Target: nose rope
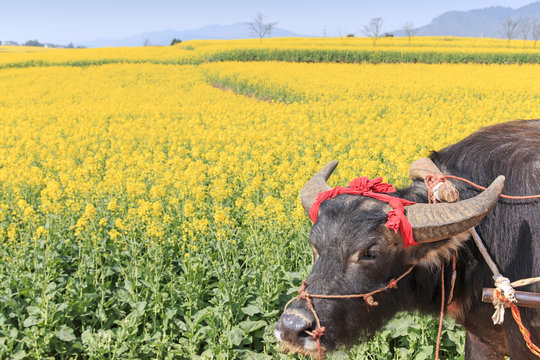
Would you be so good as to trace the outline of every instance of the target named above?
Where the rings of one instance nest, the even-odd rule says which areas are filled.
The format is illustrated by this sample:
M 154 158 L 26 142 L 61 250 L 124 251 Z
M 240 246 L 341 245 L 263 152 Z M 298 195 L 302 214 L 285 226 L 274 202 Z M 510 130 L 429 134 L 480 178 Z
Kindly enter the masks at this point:
M 378 306 L 378 302 L 373 299 L 373 295 L 388 289 L 393 289 L 397 288 L 397 283 L 406 276 L 413 270 L 414 266 L 413 264 L 411 267 L 396 279 L 391 279 L 386 286 L 367 293 L 361 294 L 339 295 L 331 295 L 311 294 L 306 291 L 307 281 L 304 281 L 298 291 L 298 295 L 290 300 L 285 307 L 284 312 L 292 302 L 298 300 L 305 300 L 308 308 L 314 316 L 316 321 L 316 328 L 311 332 L 303 330 L 316 341 L 317 345 L 318 359 L 321 360 L 324 358 L 324 351 L 321 344 L 321 339 L 325 331 L 325 327 L 321 325 L 320 320 L 313 306 L 312 298 L 331 299 L 340 299 L 363 298 L 366 303 L 370 306 Z

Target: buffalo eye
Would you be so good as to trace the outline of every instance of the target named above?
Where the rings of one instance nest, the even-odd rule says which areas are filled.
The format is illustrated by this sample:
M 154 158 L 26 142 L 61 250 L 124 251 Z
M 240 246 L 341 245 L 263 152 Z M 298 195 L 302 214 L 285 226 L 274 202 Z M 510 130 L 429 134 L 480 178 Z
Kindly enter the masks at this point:
M 366 261 L 373 260 L 379 257 L 380 253 L 380 251 L 374 246 L 364 250 L 360 250 L 352 254 L 349 258 L 349 263 L 358 263 L 362 261 Z

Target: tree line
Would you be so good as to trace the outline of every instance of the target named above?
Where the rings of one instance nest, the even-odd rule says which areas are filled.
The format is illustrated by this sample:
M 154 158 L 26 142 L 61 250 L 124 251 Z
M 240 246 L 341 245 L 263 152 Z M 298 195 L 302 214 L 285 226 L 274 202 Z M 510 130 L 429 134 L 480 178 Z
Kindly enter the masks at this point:
M 540 19 L 536 17 L 523 17 L 519 18 L 508 18 L 501 23 L 501 27 L 498 32 L 507 40 L 507 46 L 509 47 L 511 38 L 512 40 L 517 36 L 521 36 L 524 42 L 524 46 L 529 34 L 534 42 L 534 48 L 536 48 L 536 44 L 540 37 Z
M 58 48 L 86 48 L 83 46 L 76 46 L 71 42 L 67 45 L 62 45 L 50 43 L 43 43 L 39 42 L 36 38 L 36 40 L 28 40 L 24 42 L 20 43 L 15 41 L 0 41 L 0 45 L 9 46 L 32 46 L 37 47 Z
M 536 44 L 540 37 L 540 20 L 536 17 L 523 17 L 519 18 L 508 18 L 501 23 L 498 30 L 501 36 L 507 40 L 507 45 L 509 48 L 510 41 L 520 35 L 524 42 L 523 44 L 525 47 L 525 41 L 530 37 L 534 42 L 532 47 L 536 48 Z M 363 26 L 363 33 L 372 39 L 374 47 L 377 41 L 382 35 L 382 26 L 383 20 L 380 16 L 376 18 L 372 18 L 369 24 Z M 411 41 L 411 37 L 417 34 L 418 30 L 412 22 L 407 22 L 402 27 L 402 29 L 408 38 L 410 46 Z
M 510 41 L 519 35 L 524 41 L 524 47 L 526 40 L 530 37 L 534 41 L 533 45 L 536 49 L 536 44 L 540 37 L 540 20 L 536 17 L 522 17 L 520 18 L 508 18 L 501 23 L 498 31 L 503 38 L 507 39 L 507 45 L 509 48 Z M 257 13 L 251 22 L 248 23 L 251 34 L 260 39 L 261 42 L 264 37 L 269 37 L 277 22 L 265 22 L 265 18 L 261 13 Z M 383 21 L 382 17 L 371 18 L 369 23 L 363 26 L 362 31 L 367 37 L 371 38 L 374 46 L 375 46 L 379 38 L 393 36 L 391 33 L 383 33 L 382 29 Z M 409 46 L 411 43 L 411 38 L 417 34 L 419 29 L 415 27 L 413 21 L 409 21 L 402 25 L 402 29 L 408 38 Z M 354 34 L 349 34 L 348 37 L 354 37 Z M 326 35 L 326 27 L 324 32 Z

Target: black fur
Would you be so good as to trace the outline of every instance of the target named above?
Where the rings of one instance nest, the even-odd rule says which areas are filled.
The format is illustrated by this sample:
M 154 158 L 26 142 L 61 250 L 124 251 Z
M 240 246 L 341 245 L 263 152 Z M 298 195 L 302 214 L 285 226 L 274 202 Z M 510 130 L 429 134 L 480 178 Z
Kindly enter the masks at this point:
M 439 312 L 441 297 L 441 266 L 444 265 L 448 294 L 451 274 L 450 260 L 442 255 L 433 262 L 433 256 L 426 262 L 428 255 L 451 245 L 449 240 L 403 248 L 400 236 L 385 228 L 387 205 L 374 199 L 350 195 L 342 195 L 321 204 L 319 219 L 311 231 L 310 242 L 320 255 L 308 279 L 308 292 L 322 294 L 340 294 L 363 293 L 382 287 L 392 278 L 399 276 L 413 263 L 419 263 L 414 271 L 400 282 L 397 288 L 374 296 L 380 306 L 370 307 L 362 300 L 340 300 L 314 299 L 313 303 L 326 332 L 322 339 L 325 346 L 331 349 L 337 344 L 350 344 L 369 337 L 398 311 L 415 309 L 427 313 L 435 314 Z M 487 187 L 499 174 L 506 175 L 504 194 L 513 195 L 528 195 L 540 193 L 540 120 L 511 122 L 485 128 L 457 143 L 432 154 L 431 158 L 444 173 L 463 177 Z M 522 337 L 508 310 L 503 325 L 492 325 L 493 306 L 480 301 L 482 287 L 494 287 L 490 272 L 473 241 L 465 241 L 457 252 L 457 278 L 453 301 L 448 310 L 467 330 L 466 359 L 494 358 L 503 359 L 505 354 L 514 359 L 537 359 L 526 347 Z M 540 275 L 540 200 L 511 200 L 501 199 L 495 208 L 476 228 L 503 275 L 513 280 Z M 533 342 L 540 345 L 540 310 L 521 308 L 522 317 L 531 334 Z M 399 191 L 394 195 L 418 202 L 427 202 L 427 191 L 423 183 L 416 181 L 409 187 Z M 460 200 L 478 195 L 479 190 L 458 181 L 453 181 L 460 192 Z M 519 290 L 540 292 L 540 283 Z M 291 306 L 305 309 L 305 302 L 297 302 Z

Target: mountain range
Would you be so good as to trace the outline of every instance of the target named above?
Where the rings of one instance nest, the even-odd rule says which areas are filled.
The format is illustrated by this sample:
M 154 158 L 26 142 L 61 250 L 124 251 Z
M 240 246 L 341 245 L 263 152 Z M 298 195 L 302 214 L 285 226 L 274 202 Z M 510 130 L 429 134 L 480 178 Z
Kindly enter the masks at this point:
M 213 39 L 221 39 L 225 40 L 232 39 L 240 39 L 253 37 L 249 28 L 249 23 L 246 22 L 227 25 L 210 25 L 195 29 L 179 31 L 169 29 L 160 31 L 148 32 L 120 39 L 113 39 L 103 38 L 80 42 L 80 45 L 88 47 L 107 47 L 130 46 L 155 45 L 169 45 L 174 38 L 184 41 L 198 39 L 202 40 Z M 306 35 L 301 35 L 285 29 L 274 27 L 271 32 L 270 37 L 303 37 Z
M 428 24 L 417 29 L 416 36 L 444 36 L 475 37 L 504 38 L 501 32 L 502 27 L 501 23 L 508 18 L 517 19 L 528 17 L 529 18 L 537 18 L 540 22 L 540 1 L 515 9 L 499 6 L 465 11 L 448 11 L 436 17 Z M 401 36 L 405 35 L 404 31 L 394 31 L 395 36 Z
M 506 7 L 497 6 L 466 11 L 448 11 L 434 18 L 429 24 L 416 28 L 416 36 L 447 36 L 503 38 L 501 22 L 509 18 L 519 19 L 525 17 L 540 19 L 540 0 L 517 9 Z M 88 47 L 108 47 L 154 45 L 169 45 L 174 37 L 183 41 L 198 39 L 240 39 L 254 37 L 250 32 L 248 23 L 244 22 L 227 25 L 210 25 L 195 29 L 178 31 L 174 30 L 167 30 L 148 32 L 120 39 L 103 38 L 79 42 L 77 45 Z M 285 29 L 274 27 L 270 37 L 312 37 L 312 35 L 301 35 Z M 405 32 L 401 30 L 391 31 L 396 36 L 405 36 Z

